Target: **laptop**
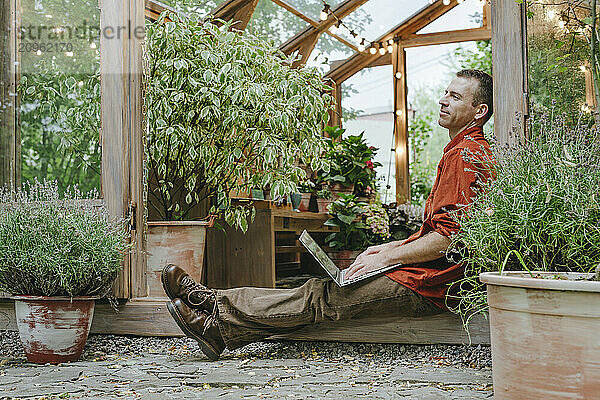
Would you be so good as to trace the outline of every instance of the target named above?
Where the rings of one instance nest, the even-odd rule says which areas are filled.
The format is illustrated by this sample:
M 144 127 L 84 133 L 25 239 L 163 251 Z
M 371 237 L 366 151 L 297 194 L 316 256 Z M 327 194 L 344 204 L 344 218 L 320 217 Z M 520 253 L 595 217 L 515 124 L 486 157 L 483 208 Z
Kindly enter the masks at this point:
M 379 269 L 360 276 L 350 280 L 345 281 L 345 275 L 346 269 L 340 270 L 321 247 L 314 240 L 305 229 L 299 237 L 300 241 L 312 255 L 321 266 L 327 273 L 340 287 L 349 285 L 354 283 L 371 277 L 381 273 L 401 266 L 401 264 L 397 264 L 383 267 Z

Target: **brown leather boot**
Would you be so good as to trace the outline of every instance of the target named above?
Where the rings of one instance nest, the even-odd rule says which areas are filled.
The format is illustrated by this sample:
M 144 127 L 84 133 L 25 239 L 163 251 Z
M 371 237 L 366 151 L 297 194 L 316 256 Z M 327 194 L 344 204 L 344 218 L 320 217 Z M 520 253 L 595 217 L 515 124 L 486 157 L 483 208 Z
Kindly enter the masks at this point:
M 196 282 L 180 267 L 170 264 L 163 268 L 161 275 L 162 284 L 166 294 L 172 300 L 179 298 L 190 308 L 199 308 L 211 313 L 215 310 L 216 300 L 215 292 Z
M 190 308 L 179 299 L 175 299 L 167 303 L 168 310 L 178 325 L 185 335 L 198 341 L 201 350 L 210 360 L 214 361 L 218 360 L 225 347 L 225 345 L 216 322 L 216 315 L 210 315 L 200 310 L 194 310 Z

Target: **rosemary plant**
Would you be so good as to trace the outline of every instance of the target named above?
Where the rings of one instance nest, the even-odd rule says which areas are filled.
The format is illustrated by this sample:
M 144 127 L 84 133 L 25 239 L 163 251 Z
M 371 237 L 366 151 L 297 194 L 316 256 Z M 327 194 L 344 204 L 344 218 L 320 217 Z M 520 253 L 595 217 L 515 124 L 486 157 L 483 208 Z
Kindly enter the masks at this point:
M 461 229 L 454 238 L 451 248 L 460 254 L 465 270 L 465 276 L 450 289 L 449 304 L 458 299 L 458 304 L 453 308 L 467 324 L 470 316 L 477 312 L 485 312 L 487 308 L 484 286 L 478 279 L 480 272 L 511 270 L 591 272 L 600 261 L 600 131 L 582 125 L 574 127 L 566 124 L 564 118 L 543 116 L 531 118 L 528 142 L 511 148 L 495 149 L 498 162 L 493 166 L 495 180 L 482 183 L 482 191 L 470 206 L 461 210 Z
M 93 201 L 93 193 L 85 196 L 75 188 L 71 188 L 61 196 L 56 182 L 36 181 L 16 191 L 0 189 L 0 290 L 14 295 L 73 296 L 93 295 L 98 297 L 107 295 L 121 268 L 123 257 L 131 246 L 127 242 L 128 234 L 122 221 L 112 221 L 104 207 Z

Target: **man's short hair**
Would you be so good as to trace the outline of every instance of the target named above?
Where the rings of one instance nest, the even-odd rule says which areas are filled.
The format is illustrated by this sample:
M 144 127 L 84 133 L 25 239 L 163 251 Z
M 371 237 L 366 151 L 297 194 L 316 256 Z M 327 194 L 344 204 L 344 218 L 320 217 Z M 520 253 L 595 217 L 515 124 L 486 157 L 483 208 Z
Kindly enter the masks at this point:
M 477 106 L 481 104 L 486 104 L 488 108 L 488 111 L 484 117 L 483 123 L 486 123 L 490 118 L 493 112 L 493 83 L 492 76 L 483 71 L 475 69 L 465 69 L 456 73 L 457 77 L 474 79 L 478 82 L 478 86 L 473 96 L 473 106 Z

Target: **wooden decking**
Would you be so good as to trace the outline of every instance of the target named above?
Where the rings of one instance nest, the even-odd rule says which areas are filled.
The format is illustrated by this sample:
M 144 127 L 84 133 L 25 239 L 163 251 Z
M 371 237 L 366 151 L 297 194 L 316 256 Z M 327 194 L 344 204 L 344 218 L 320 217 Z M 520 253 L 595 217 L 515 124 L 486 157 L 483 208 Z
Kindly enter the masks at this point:
M 271 338 L 274 339 L 355 342 L 419 344 L 469 344 L 469 337 L 462 327 L 459 317 L 449 313 L 445 313 L 429 317 L 421 318 L 365 319 L 326 323 L 303 328 L 292 334 L 281 335 Z M 107 304 L 97 304 L 91 332 L 98 334 L 111 334 L 149 336 L 184 336 L 168 313 L 164 299 L 148 299 L 138 300 L 134 299 L 120 306 L 118 314 Z M 470 327 L 470 344 L 490 344 L 488 321 L 483 318 L 475 318 Z M 0 330 L 16 330 L 13 301 L 9 300 L 0 300 Z

